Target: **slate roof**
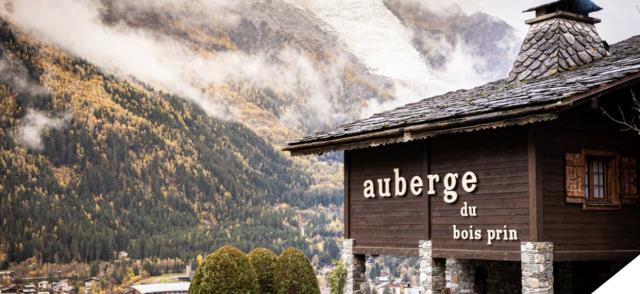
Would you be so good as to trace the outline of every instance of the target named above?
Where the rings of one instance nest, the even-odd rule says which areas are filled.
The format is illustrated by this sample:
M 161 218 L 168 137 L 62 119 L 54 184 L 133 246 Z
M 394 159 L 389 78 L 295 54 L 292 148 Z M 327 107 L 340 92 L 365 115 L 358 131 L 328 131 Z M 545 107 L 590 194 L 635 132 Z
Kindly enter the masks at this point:
M 428 98 L 388 111 L 376 114 L 368 118 L 345 124 L 334 129 L 301 138 L 290 142 L 285 149 L 297 153 L 305 153 L 305 149 L 311 149 L 311 145 L 325 142 L 329 144 L 320 149 L 340 150 L 340 147 L 331 148 L 326 146 L 336 146 L 344 143 L 332 143 L 338 140 L 360 135 L 418 125 L 431 124 L 450 121 L 481 114 L 494 114 L 494 118 L 506 115 L 512 110 L 535 105 L 550 105 L 570 97 L 581 94 L 600 86 L 617 81 L 630 75 L 640 73 L 640 35 L 610 46 L 610 56 L 598 61 L 544 78 L 510 82 L 505 79 L 467 90 L 460 90 Z
M 597 32 L 594 24 L 560 17 L 556 17 L 532 24 L 530 29 L 522 45 L 521 50 L 508 79 L 509 81 L 531 79 L 549 76 L 561 72 L 568 71 L 577 66 L 582 66 L 610 55 Z

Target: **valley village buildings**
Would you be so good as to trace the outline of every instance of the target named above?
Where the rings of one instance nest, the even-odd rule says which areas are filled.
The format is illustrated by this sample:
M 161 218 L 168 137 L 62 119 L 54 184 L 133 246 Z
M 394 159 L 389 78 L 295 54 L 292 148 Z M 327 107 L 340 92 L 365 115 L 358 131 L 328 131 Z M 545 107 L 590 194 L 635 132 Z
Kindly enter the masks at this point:
M 345 293 L 361 293 L 366 286 L 365 255 L 416 256 L 420 258 L 420 286 L 424 293 L 550 293 L 590 293 L 640 253 L 640 206 L 637 174 L 640 155 L 640 132 L 625 130 L 633 117 L 637 117 L 640 95 L 640 35 L 610 46 L 598 36 L 595 26 L 599 21 L 588 14 L 602 9 L 589 0 L 561 0 L 527 10 L 536 16 L 527 22 L 530 29 L 508 78 L 471 89 L 457 91 L 426 99 L 327 131 L 290 142 L 286 149 L 294 155 L 318 154 L 333 151 L 344 151 L 344 210 L 345 238 L 342 257 L 348 268 Z

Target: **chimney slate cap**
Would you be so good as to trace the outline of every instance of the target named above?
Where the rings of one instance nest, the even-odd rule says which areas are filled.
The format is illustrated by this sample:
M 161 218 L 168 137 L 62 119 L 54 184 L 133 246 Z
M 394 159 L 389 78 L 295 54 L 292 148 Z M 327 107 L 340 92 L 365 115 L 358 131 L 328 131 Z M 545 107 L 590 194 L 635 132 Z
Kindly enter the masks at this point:
M 523 11 L 524 12 L 531 12 L 543 10 L 548 11 L 563 11 L 575 13 L 586 16 L 590 13 L 599 11 L 604 9 L 590 0 L 559 0 L 537 6 Z
M 600 19 L 581 15 L 569 12 L 562 11 L 558 11 L 553 13 L 547 14 L 530 19 L 525 21 L 525 23 L 530 25 L 539 22 L 553 18 L 563 18 L 580 21 L 593 24 L 600 23 L 601 21 Z

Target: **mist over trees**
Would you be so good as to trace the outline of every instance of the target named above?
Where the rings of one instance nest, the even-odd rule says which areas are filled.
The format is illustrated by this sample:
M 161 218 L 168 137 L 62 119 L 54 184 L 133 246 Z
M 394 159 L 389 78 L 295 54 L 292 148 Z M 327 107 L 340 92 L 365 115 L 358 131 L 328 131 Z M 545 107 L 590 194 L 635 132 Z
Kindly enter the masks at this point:
M 245 251 L 262 245 L 277 252 L 289 246 L 301 248 L 310 256 L 318 255 L 319 261 L 327 263 L 337 255 L 335 241 L 336 233 L 322 230 L 322 224 L 311 232 L 315 235 L 328 233 L 329 250 L 319 250 L 309 236 L 302 236 L 299 225 L 305 221 L 296 212 L 319 204 L 327 206 L 341 201 L 341 191 L 306 192 L 312 182 L 310 175 L 296 168 L 293 163 L 269 143 L 241 124 L 212 118 L 196 105 L 172 95 L 160 92 L 140 83 L 126 81 L 104 73 L 84 60 L 72 57 L 50 46 L 33 42 L 28 36 L 16 32 L 9 23 L 2 21 L 0 27 L 0 57 L 16 61 L 10 65 L 25 72 L 24 81 L 45 88 L 45 92 L 32 93 L 21 88 L 15 80 L 0 80 L 0 222 L 0 243 L 7 253 L 6 262 L 18 262 L 34 256 L 43 262 L 91 261 L 113 259 L 118 251 L 127 251 L 132 258 L 154 257 L 187 259 L 229 243 Z M 22 142 L 20 129 L 29 111 L 40 113 L 53 120 L 64 117 L 56 127 L 42 125 L 34 135 L 41 140 L 41 148 L 31 148 Z

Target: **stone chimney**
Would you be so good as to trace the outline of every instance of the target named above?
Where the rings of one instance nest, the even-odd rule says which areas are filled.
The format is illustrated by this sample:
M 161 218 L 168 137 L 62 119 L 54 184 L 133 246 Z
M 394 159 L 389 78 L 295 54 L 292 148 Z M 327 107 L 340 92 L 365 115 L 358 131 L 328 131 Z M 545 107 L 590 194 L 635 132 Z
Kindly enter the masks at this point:
M 531 26 L 523 43 L 518 57 L 508 78 L 509 81 L 517 81 L 545 77 L 596 61 L 609 55 L 607 44 L 601 40 L 595 26 L 600 20 L 589 16 L 589 13 L 603 9 L 589 0 L 561 0 L 529 9 L 523 12 L 536 12 L 536 17 L 525 22 Z

